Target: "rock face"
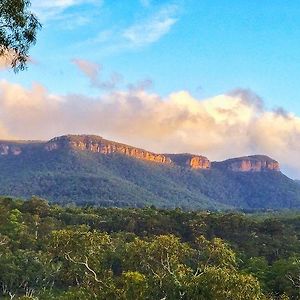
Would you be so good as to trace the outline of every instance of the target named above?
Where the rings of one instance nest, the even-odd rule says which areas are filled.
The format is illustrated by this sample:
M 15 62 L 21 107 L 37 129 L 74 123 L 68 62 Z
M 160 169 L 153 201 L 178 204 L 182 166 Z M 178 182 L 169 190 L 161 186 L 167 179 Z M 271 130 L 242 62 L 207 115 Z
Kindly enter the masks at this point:
M 12 155 L 16 156 L 21 154 L 22 152 L 22 148 L 19 146 L 11 144 L 5 143 L 1 143 L 0 146 L 0 155 L 3 156 Z
M 69 147 L 76 150 L 85 151 L 89 151 L 97 153 L 106 154 L 110 154 L 117 153 L 122 154 L 144 160 L 151 161 L 159 163 L 171 163 L 171 159 L 161 154 L 157 154 L 141 149 L 132 147 L 127 145 L 114 142 L 103 139 L 102 137 L 89 135 L 73 136 L 69 135 L 52 139 L 46 144 L 45 148 L 47 151 L 51 151 L 66 147 Z
M 189 164 L 191 168 L 196 169 L 209 169 L 211 168 L 211 164 L 209 160 L 205 157 L 201 156 L 193 156 L 191 159 Z
M 163 164 L 178 166 L 198 170 L 221 169 L 236 172 L 252 172 L 275 171 L 280 171 L 279 163 L 267 156 L 259 155 L 249 156 L 231 159 L 220 162 L 215 162 L 211 163 L 207 157 L 199 155 L 187 154 L 158 154 L 142 149 L 119 143 L 107 140 L 99 136 L 91 135 L 65 135 L 60 137 L 56 137 L 47 142 L 31 141 L 18 141 L 14 142 L 8 141 L 0 141 L 0 157 L 11 156 L 18 156 L 27 153 L 32 153 L 33 146 L 38 148 L 42 151 L 55 151 L 61 149 L 71 149 L 79 151 L 88 151 L 105 155 L 115 154 L 113 153 L 121 154 L 143 160 Z
M 48 152 L 67 147 L 77 150 L 84 151 L 89 151 L 106 155 L 116 153 L 122 154 L 139 159 L 165 164 L 172 164 L 184 167 L 189 167 L 193 169 L 209 169 L 211 165 L 210 161 L 206 157 L 189 154 L 158 154 L 123 144 L 107 140 L 99 136 L 89 135 L 82 135 L 78 136 L 74 135 L 66 135 L 68 136 L 57 137 L 46 143 L 45 148 Z
M 267 156 L 259 155 L 255 155 L 253 156 L 241 157 L 239 158 L 231 159 L 221 162 L 217 162 L 213 163 L 213 167 L 222 169 L 226 169 L 235 172 L 252 172 L 275 171 L 280 171 L 280 167 L 278 162 L 274 160 Z
M 184 167 L 189 167 L 193 169 L 209 169 L 211 168 L 211 164 L 207 157 L 189 154 L 166 154 L 171 160 L 173 164 Z

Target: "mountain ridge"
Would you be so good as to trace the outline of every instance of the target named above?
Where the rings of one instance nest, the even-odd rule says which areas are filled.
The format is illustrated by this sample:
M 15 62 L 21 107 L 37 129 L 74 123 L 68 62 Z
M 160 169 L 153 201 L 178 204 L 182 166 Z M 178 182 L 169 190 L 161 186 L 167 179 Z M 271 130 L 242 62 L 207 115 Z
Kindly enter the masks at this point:
M 117 153 L 122 154 L 136 158 L 165 164 L 173 164 L 194 169 L 210 169 L 213 167 L 217 167 L 226 168 L 233 171 L 241 171 L 245 172 L 250 171 L 261 171 L 265 170 L 280 171 L 279 163 L 275 160 L 265 155 L 254 155 L 232 158 L 218 162 L 212 162 L 206 157 L 202 155 L 188 153 L 168 154 L 160 154 L 140 148 L 117 142 L 108 140 L 96 135 L 62 135 L 64 136 L 55 137 L 47 141 L 10 141 L 0 140 L 0 155 L 21 155 L 23 147 L 37 146 L 39 145 L 48 151 L 54 151 L 63 148 L 69 147 L 75 150 L 96 152 L 94 153 L 108 154 Z
M 153 205 L 163 208 L 204 209 L 214 210 L 235 209 L 245 209 L 249 210 L 268 209 L 300 208 L 300 185 L 283 174 L 280 170 L 278 162 L 267 156 L 261 155 L 246 156 L 219 162 L 211 162 L 205 156 L 189 154 L 159 154 L 127 145 L 106 140 L 98 136 L 80 135 L 59 137 L 46 141 L 15 143 L 11 141 L 0 141 L 0 194 L 24 198 L 34 195 L 60 203 L 92 204 L 101 206 L 138 207 Z

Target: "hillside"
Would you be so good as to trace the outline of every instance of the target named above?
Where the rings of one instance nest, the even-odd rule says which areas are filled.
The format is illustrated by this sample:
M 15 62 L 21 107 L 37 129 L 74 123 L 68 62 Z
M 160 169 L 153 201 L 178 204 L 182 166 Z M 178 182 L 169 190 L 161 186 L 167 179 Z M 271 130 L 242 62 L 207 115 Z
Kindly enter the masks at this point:
M 130 146 L 106 140 L 100 137 L 84 135 L 79 136 L 69 135 L 55 138 L 47 142 L 5 141 L 0 141 L 0 194 L 26 198 L 35 195 L 61 203 L 76 202 L 82 204 L 87 203 L 104 206 L 122 206 L 141 207 L 147 205 L 172 208 L 179 207 L 186 209 L 223 209 L 230 208 L 253 209 L 263 209 L 300 208 L 300 186 L 280 172 L 279 163 L 266 156 L 258 155 L 227 160 L 223 162 L 210 162 L 208 158 L 200 155 L 184 154 L 158 154 Z

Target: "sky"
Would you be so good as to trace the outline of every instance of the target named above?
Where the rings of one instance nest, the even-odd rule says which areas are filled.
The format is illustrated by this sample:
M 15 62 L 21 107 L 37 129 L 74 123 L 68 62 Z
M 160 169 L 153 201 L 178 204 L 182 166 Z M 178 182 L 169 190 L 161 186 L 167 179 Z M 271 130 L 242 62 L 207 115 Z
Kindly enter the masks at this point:
M 0 139 L 47 139 L 67 133 L 90 133 L 158 152 L 188 152 L 205 155 L 212 160 L 222 160 L 230 157 L 257 154 L 266 154 L 279 161 L 284 172 L 293 178 L 300 178 L 300 84 L 300 5 L 299 1 L 267 0 L 263 1 L 217 0 L 113 0 L 32 0 L 32 8 L 43 25 L 37 36 L 37 42 L 30 52 L 31 59 L 27 70 L 16 74 L 7 67 L 7 62 L 0 60 Z

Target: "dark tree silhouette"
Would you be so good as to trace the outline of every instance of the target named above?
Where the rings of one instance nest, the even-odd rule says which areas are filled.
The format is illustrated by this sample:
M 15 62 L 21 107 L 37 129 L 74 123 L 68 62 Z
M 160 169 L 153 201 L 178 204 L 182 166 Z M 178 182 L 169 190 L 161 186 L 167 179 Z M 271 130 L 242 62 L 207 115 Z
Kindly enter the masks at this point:
M 29 9 L 31 4 L 29 0 L 0 0 L 0 57 L 6 57 L 14 71 L 24 70 L 29 57 L 29 47 L 36 42 L 36 37 L 37 31 L 41 26 L 37 18 Z

